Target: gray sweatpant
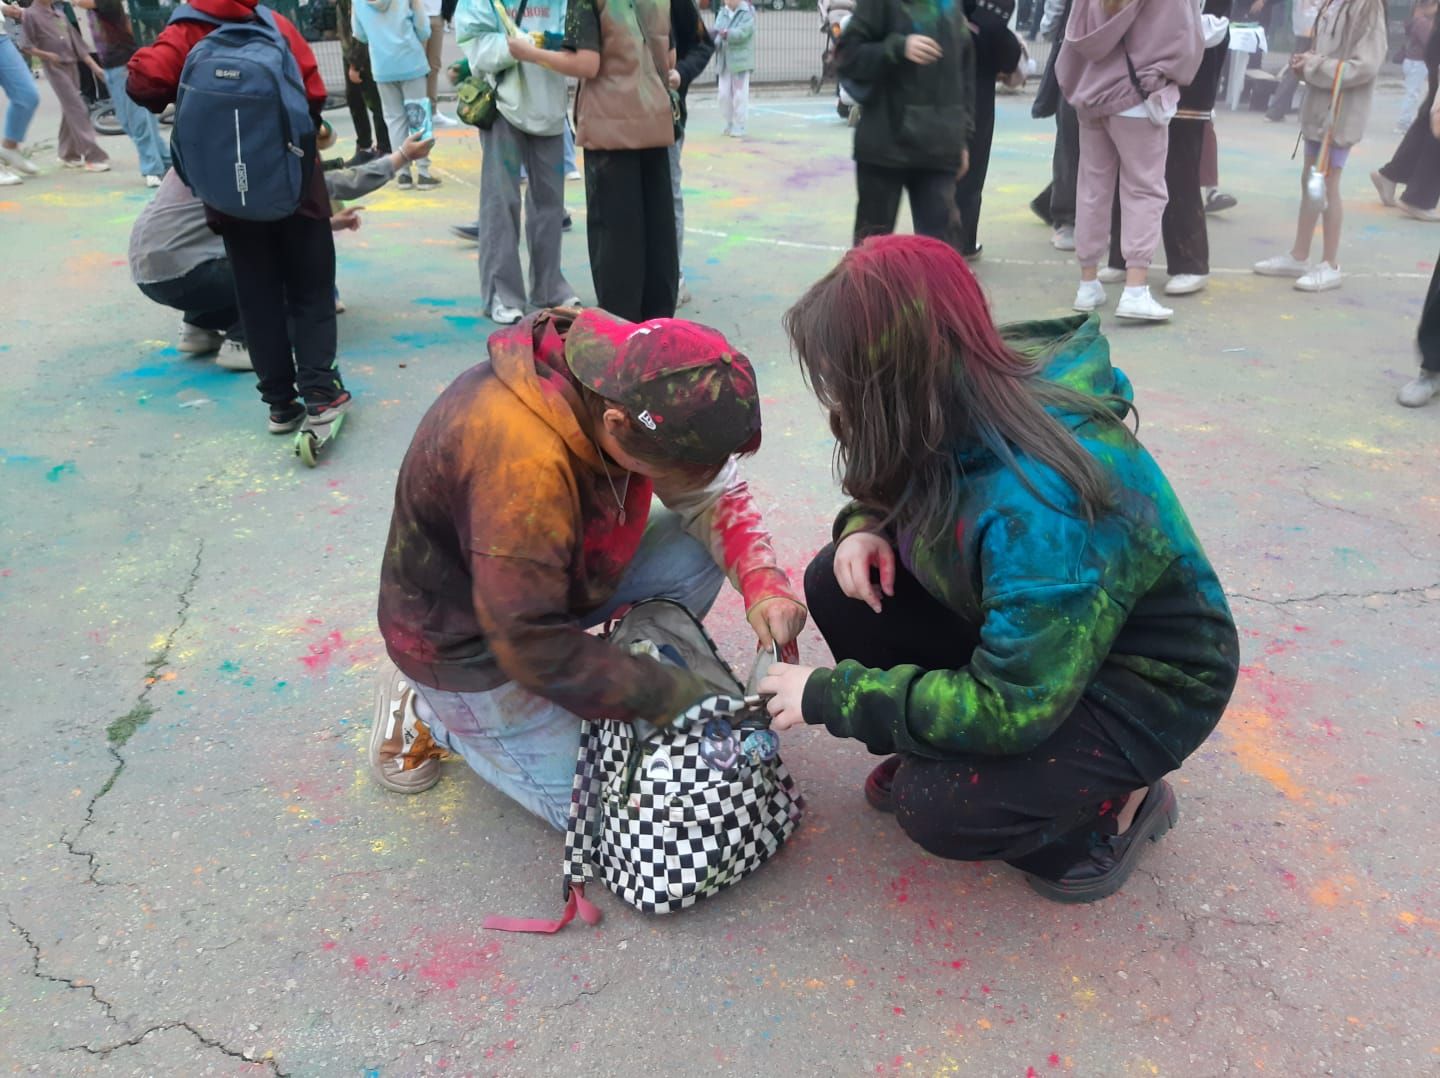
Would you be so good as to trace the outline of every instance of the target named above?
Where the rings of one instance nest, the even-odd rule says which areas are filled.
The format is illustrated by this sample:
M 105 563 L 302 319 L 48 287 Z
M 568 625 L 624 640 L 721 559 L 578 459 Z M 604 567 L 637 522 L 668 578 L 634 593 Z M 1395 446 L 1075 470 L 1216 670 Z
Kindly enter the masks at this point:
M 563 135 L 539 136 L 523 132 L 499 115 L 490 130 L 480 130 L 482 153 L 478 248 L 479 254 L 480 294 L 487 310 L 498 300 L 507 306 L 525 309 L 526 297 L 519 254 L 521 210 L 520 173 L 523 165 L 528 180 L 525 201 L 525 233 L 530 265 L 529 303 L 536 307 L 555 306 L 576 294 L 561 270 L 561 247 L 564 207 Z

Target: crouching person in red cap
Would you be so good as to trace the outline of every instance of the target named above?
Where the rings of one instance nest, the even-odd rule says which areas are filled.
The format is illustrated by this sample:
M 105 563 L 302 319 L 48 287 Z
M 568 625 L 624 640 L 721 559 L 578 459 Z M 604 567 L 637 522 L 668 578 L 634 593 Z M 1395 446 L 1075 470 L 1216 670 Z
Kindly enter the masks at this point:
M 594 309 L 543 311 L 489 338 L 490 360 L 460 374 L 423 417 L 400 470 L 381 578 L 378 618 L 388 651 L 399 669 L 381 681 L 369 757 L 375 778 L 388 789 L 415 794 L 435 784 L 444 750 L 460 754 L 483 779 L 559 829 L 566 827 L 582 717 L 665 724 L 709 692 L 688 671 L 622 652 L 587 632 L 627 604 L 654 597 L 674 599 L 703 618 L 727 575 L 742 595 L 760 646 L 792 644 L 806 620 L 734 461 L 760 444 L 761 420 L 755 376 L 750 362 L 713 329 L 669 318 L 633 324 Z

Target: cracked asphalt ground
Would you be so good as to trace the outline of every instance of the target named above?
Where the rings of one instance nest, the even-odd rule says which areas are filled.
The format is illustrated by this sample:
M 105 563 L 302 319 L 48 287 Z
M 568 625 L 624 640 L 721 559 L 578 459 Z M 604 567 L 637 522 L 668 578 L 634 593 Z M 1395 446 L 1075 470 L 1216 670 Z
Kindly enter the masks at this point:
M 747 1072 L 1014 1075 L 1420 1074 L 1440 1071 L 1440 909 L 1436 833 L 1440 406 L 1406 412 L 1392 398 L 1413 367 L 1412 334 L 1440 232 L 1379 207 L 1364 178 L 1391 150 L 1392 88 L 1349 170 L 1344 290 L 1316 297 L 1242 271 L 1288 243 L 1296 202 L 1293 133 L 1246 114 L 1220 117 L 1223 179 L 1241 205 L 1211 223 L 1216 277 L 1167 327 L 1110 327 L 1115 358 L 1135 379 L 1144 438 L 1169 472 L 1231 593 L 1245 648 L 1244 676 L 1227 719 L 1176 780 L 1183 819 L 1119 895 L 1093 908 L 1047 905 L 1003 867 L 946 863 L 924 855 L 862 801 L 865 754 L 814 731 L 786 735 L 783 752 L 810 801 L 806 822 L 780 857 L 733 891 L 672 919 L 642 918 L 601 893 L 604 923 L 546 938 L 484 934 L 483 915 L 555 912 L 561 841 L 452 762 L 429 794 L 400 798 L 369 781 L 363 756 L 381 650 L 372 615 L 395 470 L 419 415 L 453 375 L 484 356 L 473 256 L 444 227 L 473 217 L 478 154 L 473 136 L 446 132 L 436 154 L 446 185 L 434 194 L 383 192 L 365 200 L 365 229 L 339 239 L 344 371 L 360 402 L 333 454 L 309 472 L 271 435 L 250 381 L 171 350 L 177 319 L 134 292 L 123 269 L 129 225 L 145 199 L 125 140 L 107 140 L 118 169 L 103 176 L 56 172 L 0 194 L 7 412 L 0 436 L 0 593 L 9 749 L 0 759 L 0 1069 L 42 1075 L 369 1075 Z M 766 401 L 766 446 L 747 470 L 792 572 L 823 542 L 836 504 L 827 432 L 786 353 L 778 316 L 845 244 L 852 204 L 848 136 L 823 98 L 763 98 L 744 144 L 720 139 L 713 103 L 697 101 L 687 150 L 689 315 L 726 331 L 755 357 Z M 1047 176 L 1050 133 L 1021 100 L 1003 99 L 978 269 L 1003 319 L 1060 312 L 1076 275 L 1024 206 Z M 572 282 L 590 298 L 579 186 L 569 185 L 577 226 L 565 245 Z M 735 601 L 727 597 L 710 621 L 728 655 L 742 662 L 747 641 Z M 34 132 L 53 132 L 57 114 L 47 103 Z

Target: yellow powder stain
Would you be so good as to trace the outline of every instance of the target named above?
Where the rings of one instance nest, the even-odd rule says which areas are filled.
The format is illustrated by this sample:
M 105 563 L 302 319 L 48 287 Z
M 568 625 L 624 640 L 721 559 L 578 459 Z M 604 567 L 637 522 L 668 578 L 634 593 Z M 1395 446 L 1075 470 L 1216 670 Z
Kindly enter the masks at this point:
M 1400 921 L 1408 925 L 1413 925 L 1419 921 L 1419 917 L 1414 913 L 1407 911 L 1401 911 L 1398 916 Z
M 371 851 L 377 853 L 386 853 L 391 850 L 392 844 L 386 839 L 381 838 L 372 840 L 370 844 Z
M 988 1019 L 980 1018 L 976 1024 L 982 1030 L 989 1030 L 992 1028 L 992 1024 Z
M 1346 448 L 1373 455 L 1381 455 L 1385 453 L 1385 450 L 1381 448 L 1357 438 L 1351 438 L 1342 443 Z
M 822 989 L 826 987 L 826 982 L 817 978 L 810 978 L 805 983 L 805 987 L 814 990 Z
M 16 202 L 8 201 L 0 201 L 0 212 L 15 212 L 19 210 L 20 204 Z
M 1306 789 L 1293 778 L 1287 766 L 1289 759 L 1273 746 L 1270 730 L 1273 724 L 1269 715 L 1256 709 L 1233 709 L 1219 726 L 1229 740 L 1236 759 L 1245 771 L 1269 783 L 1289 800 L 1303 802 L 1306 798 Z

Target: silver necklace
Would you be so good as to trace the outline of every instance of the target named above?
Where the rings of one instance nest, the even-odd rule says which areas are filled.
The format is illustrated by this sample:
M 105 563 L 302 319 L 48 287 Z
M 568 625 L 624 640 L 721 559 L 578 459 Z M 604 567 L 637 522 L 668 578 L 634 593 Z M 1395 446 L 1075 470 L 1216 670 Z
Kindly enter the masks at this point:
M 608 469 L 603 451 L 599 448 L 598 443 L 595 443 L 598 454 L 602 464 L 602 468 L 618 508 L 618 523 L 623 526 L 627 519 L 624 500 L 616 488 Z M 624 483 L 625 494 L 628 498 L 628 486 L 630 475 L 627 471 Z

